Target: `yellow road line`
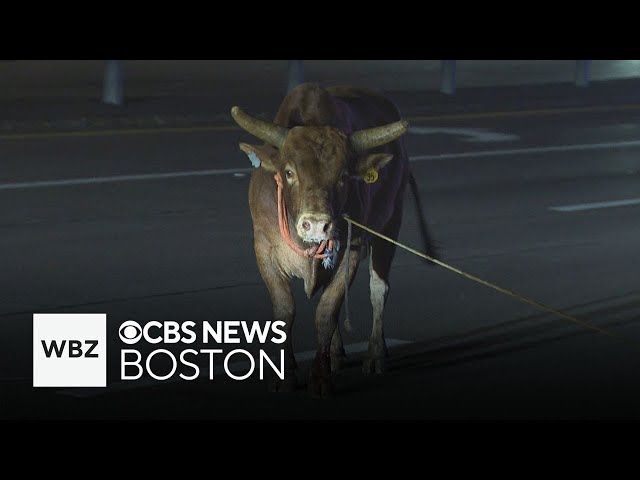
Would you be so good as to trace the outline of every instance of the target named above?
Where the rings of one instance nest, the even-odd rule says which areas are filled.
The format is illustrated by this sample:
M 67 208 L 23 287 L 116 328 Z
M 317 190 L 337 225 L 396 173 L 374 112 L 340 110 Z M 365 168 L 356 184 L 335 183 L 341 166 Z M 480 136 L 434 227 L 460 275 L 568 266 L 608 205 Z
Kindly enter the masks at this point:
M 17 140 L 40 139 L 54 138 L 75 137 L 115 136 L 123 135 L 146 134 L 169 133 L 191 133 L 215 131 L 227 131 L 240 130 L 240 127 L 228 125 L 222 126 L 183 127 L 173 127 L 121 129 L 116 129 L 83 131 L 53 132 L 45 133 L 28 133 L 0 135 L 0 140 Z
M 36 133 L 21 133 L 0 135 L 0 140 L 24 140 L 58 138 L 87 137 L 113 136 L 145 134 L 181 133 L 218 132 L 235 131 L 241 129 L 234 125 L 219 125 L 215 126 L 179 127 L 138 128 L 79 131 Z M 557 115 L 566 114 L 629 111 L 640 110 L 640 104 L 630 104 L 632 105 L 610 106 L 580 107 L 492 112 L 415 116 L 406 118 L 410 123 L 436 121 L 447 121 L 534 116 Z

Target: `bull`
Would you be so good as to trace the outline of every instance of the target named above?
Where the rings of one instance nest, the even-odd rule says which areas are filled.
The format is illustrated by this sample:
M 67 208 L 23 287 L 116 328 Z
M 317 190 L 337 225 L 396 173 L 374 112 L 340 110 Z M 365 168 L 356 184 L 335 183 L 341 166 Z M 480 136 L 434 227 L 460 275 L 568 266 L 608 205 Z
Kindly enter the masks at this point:
M 346 289 L 350 286 L 363 256 L 368 254 L 373 325 L 363 369 L 364 373 L 381 373 L 385 371 L 387 354 L 383 325 L 383 314 L 389 290 L 389 274 L 395 251 L 394 245 L 354 227 L 347 252 L 345 214 L 394 239 L 398 236 L 401 225 L 405 187 L 409 184 L 419 208 L 416 183 L 411 174 L 403 134 L 409 129 L 396 106 L 384 96 L 366 89 L 347 86 L 325 88 L 307 82 L 292 90 L 282 102 L 272 123 L 252 116 L 235 106 L 231 110 L 232 117 L 241 128 L 265 143 L 261 144 L 240 143 L 239 147 L 258 166 L 251 176 L 248 197 L 253 226 L 255 256 L 260 274 L 270 294 L 274 319 L 286 323 L 285 364 L 284 380 L 274 378 L 272 388 L 278 391 L 289 391 L 297 388 L 296 363 L 292 347 L 291 332 L 295 316 L 295 305 L 290 283 L 293 278 L 303 279 L 306 296 L 311 299 L 318 291 L 322 291 L 315 313 L 317 351 L 311 368 L 308 389 L 313 396 L 329 397 L 332 392 L 332 372 L 339 368 L 345 355 L 338 320 Z M 434 255 L 432 243 L 420 209 L 417 208 L 425 249 Z

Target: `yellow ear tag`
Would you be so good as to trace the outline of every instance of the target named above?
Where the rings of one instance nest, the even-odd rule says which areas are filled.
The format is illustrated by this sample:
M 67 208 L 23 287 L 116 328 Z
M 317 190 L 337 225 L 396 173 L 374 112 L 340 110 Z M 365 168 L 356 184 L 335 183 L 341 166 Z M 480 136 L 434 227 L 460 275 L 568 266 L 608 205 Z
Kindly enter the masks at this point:
M 375 169 L 371 168 L 369 169 L 368 169 L 364 176 L 364 181 L 369 184 L 375 183 L 377 181 L 378 177 L 378 173 Z

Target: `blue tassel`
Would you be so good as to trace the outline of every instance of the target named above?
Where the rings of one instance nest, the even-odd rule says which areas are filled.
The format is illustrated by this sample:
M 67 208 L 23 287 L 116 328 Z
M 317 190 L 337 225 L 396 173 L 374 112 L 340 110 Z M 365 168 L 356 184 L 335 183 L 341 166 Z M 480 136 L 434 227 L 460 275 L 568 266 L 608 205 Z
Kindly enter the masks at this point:
M 334 240 L 334 250 L 332 251 L 327 248 L 325 248 L 324 254 L 327 255 L 322 261 L 322 264 L 325 269 L 334 269 L 335 267 L 337 253 L 340 248 L 340 244 L 338 240 Z

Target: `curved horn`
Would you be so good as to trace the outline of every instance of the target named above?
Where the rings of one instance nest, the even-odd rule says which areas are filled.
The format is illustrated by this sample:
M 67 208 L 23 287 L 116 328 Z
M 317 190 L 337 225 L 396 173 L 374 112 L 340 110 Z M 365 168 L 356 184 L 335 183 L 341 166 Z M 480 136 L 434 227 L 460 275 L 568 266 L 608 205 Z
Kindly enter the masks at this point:
M 351 134 L 350 139 L 351 147 L 357 152 L 383 145 L 392 141 L 398 138 L 408 130 L 408 122 L 401 120 L 387 125 L 357 131 Z
M 255 136 L 269 144 L 280 149 L 288 133 L 288 129 L 253 117 L 249 115 L 236 106 L 231 109 L 231 115 L 239 126 L 249 133 Z

